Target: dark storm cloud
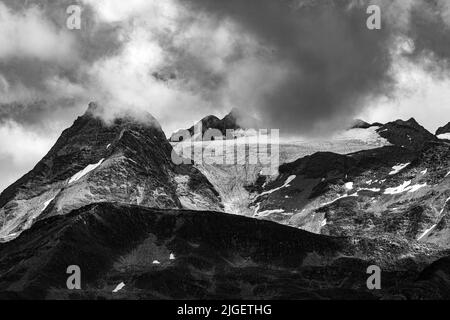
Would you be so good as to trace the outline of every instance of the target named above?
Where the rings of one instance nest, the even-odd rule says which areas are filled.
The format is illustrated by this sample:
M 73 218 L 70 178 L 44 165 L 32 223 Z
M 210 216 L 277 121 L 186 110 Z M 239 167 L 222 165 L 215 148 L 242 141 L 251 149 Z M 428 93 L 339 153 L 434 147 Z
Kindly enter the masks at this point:
M 408 35 L 414 43 L 414 48 L 408 56 L 418 62 L 423 62 L 423 58 L 427 58 L 431 60 L 426 66 L 432 71 L 440 73 L 448 73 L 448 69 L 450 65 L 450 15 L 443 14 L 447 0 L 439 1 L 422 1 L 418 2 L 412 7 L 411 12 L 410 27 L 408 31 Z
M 0 59 L 0 79 L 8 84 L 9 91 L 13 92 L 12 97 L 5 95 L 0 96 L 0 122 L 11 120 L 35 127 L 44 127 L 50 125 L 53 119 L 52 114 L 59 114 L 58 110 L 66 108 L 72 109 L 86 104 L 89 99 L 85 94 L 89 92 L 89 85 L 85 73 L 86 69 L 96 61 L 108 57 L 116 55 L 123 46 L 123 41 L 119 40 L 120 26 L 99 22 L 92 7 L 70 0 L 55 1 L 47 0 L 24 0 L 20 1 L 2 0 L 5 6 L 11 23 L 18 19 L 29 20 L 34 19 L 44 26 L 45 34 L 36 34 L 43 37 L 45 42 L 48 37 L 55 36 L 68 41 L 63 43 L 54 43 L 54 47 L 45 48 L 45 52 L 40 52 L 37 56 L 32 54 L 28 55 L 20 50 L 13 52 L 11 56 Z M 68 15 L 66 11 L 67 7 L 74 4 L 79 4 L 83 8 L 81 30 L 67 30 L 66 23 Z M 29 41 L 39 46 L 40 39 L 31 33 Z M 0 93 L 2 93 L 2 83 L 0 83 Z
M 3 104 L 0 110 L 0 124 L 6 121 L 10 121 L 10 120 L 26 125 L 33 125 L 36 121 L 37 118 L 44 116 L 43 114 L 46 113 L 47 106 L 45 101 L 34 101 L 29 105 L 25 105 L 17 103 Z
M 393 84 L 389 71 L 391 63 L 389 48 L 390 32 L 388 25 L 378 31 L 368 30 L 366 26 L 367 14 L 367 5 L 352 5 L 353 1 L 332 1 L 301 2 L 274 0 L 250 0 L 246 1 L 234 0 L 225 1 L 217 0 L 189 0 L 193 10 L 206 11 L 219 19 L 232 18 L 265 45 L 272 48 L 270 62 L 288 66 L 283 79 L 266 93 L 256 111 L 273 127 L 294 131 L 307 131 L 313 128 L 319 121 L 323 121 L 348 118 L 360 111 L 364 99 L 372 95 L 388 92 Z M 267 80 L 263 76 L 261 85 Z
M 306 132 L 321 124 L 326 126 L 349 120 L 361 112 L 370 100 L 383 96 L 390 97 L 396 85 L 392 71 L 393 56 L 392 51 L 399 36 L 411 37 L 415 44 L 415 49 L 409 56 L 422 64 L 422 58 L 431 52 L 438 61 L 448 64 L 450 53 L 450 36 L 448 21 L 444 21 L 442 13 L 442 1 L 369 1 L 313 1 L 267 0 L 187 0 L 192 11 L 205 12 L 217 19 L 232 19 L 242 26 L 245 31 L 251 33 L 264 45 L 271 49 L 271 58 L 266 60 L 269 63 L 288 66 L 286 71 L 279 82 L 263 94 L 262 98 L 258 100 L 256 111 L 269 126 L 295 132 L 301 131 Z M 382 17 L 382 30 L 370 30 L 365 26 L 369 15 L 365 12 L 370 4 L 376 4 L 381 7 Z M 270 79 L 269 74 L 249 89 L 248 95 L 255 94 L 251 91 Z M 396 20 L 401 14 L 407 17 L 406 22 L 400 22 Z M 240 105 L 237 100 L 237 108 L 247 108 L 247 105 Z
M 395 87 L 395 76 L 392 72 L 393 58 L 392 52 L 400 35 L 413 40 L 414 48 L 404 55 L 421 64 L 430 56 L 440 63 L 429 64 L 442 73 L 442 66 L 448 65 L 450 50 L 449 15 L 442 14 L 445 9 L 444 0 L 334 0 L 313 1 L 309 0 L 177 0 L 179 8 L 189 9 L 177 18 L 175 28 L 160 28 L 160 34 L 150 31 L 151 37 L 163 51 L 165 61 L 160 69 L 148 70 L 148 74 L 175 75 L 167 83 L 182 91 L 188 91 L 207 100 L 213 110 L 205 110 L 205 114 L 231 108 L 252 109 L 266 122 L 266 126 L 294 132 L 308 132 L 317 127 L 332 127 L 349 120 L 362 111 L 370 99 L 390 95 Z M 2 77 L 10 87 L 20 87 L 26 98 L 19 109 L 19 101 L 7 101 L 0 113 L 0 118 L 29 124 L 47 121 L 52 110 L 84 106 L 89 98 L 95 99 L 96 89 L 90 81 L 88 71 L 98 61 L 120 55 L 127 44 L 126 33 L 133 30 L 133 16 L 126 21 L 107 23 L 98 19 L 98 9 L 83 2 L 68 0 L 59 1 L 43 0 L 3 0 L 12 13 L 20 15 L 35 6 L 56 30 L 65 30 L 67 6 L 80 3 L 83 9 L 82 30 L 67 33 L 71 41 L 68 58 L 42 60 L 19 55 L 0 62 L 0 94 L 2 90 Z M 210 49 L 216 43 L 207 37 L 217 36 L 208 32 L 222 28 L 235 33 L 229 40 L 229 52 L 221 54 Z M 368 30 L 366 26 L 368 4 L 379 4 L 382 11 L 382 30 Z M 219 67 L 209 65 L 215 59 L 220 60 Z M 395 21 L 400 14 L 406 17 L 402 22 Z M 193 26 L 197 26 L 196 33 L 188 34 Z M 239 27 L 230 29 L 228 20 Z M 107 84 L 102 83 L 101 90 L 108 91 Z M 211 50 L 216 56 L 204 55 Z M 117 85 L 111 89 L 117 91 Z
M 18 123 L 28 130 L 39 133 L 44 134 L 55 129 L 62 129 L 74 120 L 80 112 L 80 108 L 85 108 L 89 100 L 87 100 L 79 105 L 77 100 L 67 98 L 65 99 L 59 99 L 56 101 L 36 100 L 26 104 L 20 103 L 13 103 L 3 104 L 0 108 L 0 126 L 11 122 Z
M 118 53 L 122 46 L 124 41 L 119 40 L 118 35 L 121 30 L 120 25 L 114 23 L 110 24 L 101 22 L 97 19 L 96 14 L 92 7 L 79 1 L 67 0 L 2 0 L 14 13 L 21 14 L 30 8 L 36 8 L 43 12 L 45 19 L 53 25 L 55 29 L 67 31 L 76 39 L 75 47 L 74 48 L 84 63 L 87 63 L 95 61 L 106 56 L 111 56 Z M 68 15 L 66 11 L 70 5 L 79 5 L 82 9 L 81 30 L 76 30 L 68 31 L 66 25 Z

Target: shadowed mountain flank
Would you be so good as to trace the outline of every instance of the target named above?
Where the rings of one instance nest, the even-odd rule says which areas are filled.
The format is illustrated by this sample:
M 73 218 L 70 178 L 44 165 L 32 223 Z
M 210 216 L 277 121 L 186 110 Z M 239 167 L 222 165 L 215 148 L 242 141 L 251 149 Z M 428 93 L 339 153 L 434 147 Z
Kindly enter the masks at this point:
M 0 238 L 8 239 L 16 236 L 24 229 L 28 228 L 36 220 L 54 215 L 65 214 L 90 203 L 105 201 L 111 201 L 160 208 L 191 208 L 221 210 L 220 199 L 212 186 L 202 174 L 191 165 L 175 165 L 172 160 L 172 148 L 156 120 L 150 114 L 140 114 L 137 121 L 137 115 L 124 115 L 116 118 L 110 123 L 106 123 L 95 115 L 96 104 L 91 104 L 87 112 L 76 120 L 72 126 L 63 132 L 61 136 L 45 157 L 32 170 L 9 187 L 0 196 Z

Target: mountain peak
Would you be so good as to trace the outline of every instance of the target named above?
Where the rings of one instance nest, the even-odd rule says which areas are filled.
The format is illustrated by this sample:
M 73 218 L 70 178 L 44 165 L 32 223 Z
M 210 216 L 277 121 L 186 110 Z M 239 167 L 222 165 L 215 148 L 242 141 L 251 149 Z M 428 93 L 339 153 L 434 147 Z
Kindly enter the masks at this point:
M 420 125 L 416 120 L 415 118 L 411 117 L 410 119 L 406 121 L 408 124 L 416 126 L 420 126 Z
M 211 129 L 215 129 L 220 131 L 224 137 L 227 136 L 226 131 L 231 130 L 249 129 L 251 128 L 255 129 L 259 128 L 259 121 L 246 113 L 237 108 L 233 108 L 224 118 L 220 119 L 216 116 L 212 115 L 207 116 L 201 119 L 196 125 L 200 123 L 202 124 L 202 134 L 204 134 L 207 130 Z M 170 140 L 174 142 L 180 142 L 179 133 L 183 130 L 179 130 L 172 134 Z M 192 136 L 194 135 L 195 125 L 187 129 Z
M 138 109 L 112 109 L 110 110 L 102 104 L 95 102 L 90 102 L 86 111 L 81 118 L 85 118 L 89 119 L 94 118 L 103 121 L 104 125 L 115 126 L 126 126 L 143 126 L 152 127 L 158 130 L 163 131 L 158 121 L 148 112 L 144 110 Z
M 382 126 L 377 130 L 380 136 L 388 140 L 391 144 L 406 148 L 415 150 L 422 149 L 428 142 L 438 140 L 435 136 L 418 123 L 414 118 L 410 118 L 409 120 L 405 121 L 400 119 L 393 122 L 389 122 Z
M 98 113 L 99 112 L 101 108 L 99 107 L 98 103 L 94 102 L 90 102 L 86 111 L 85 114 L 89 115 L 93 115 Z
M 372 125 L 363 120 L 359 119 L 354 119 L 350 127 L 350 129 L 366 129 L 371 127 Z
M 449 134 L 450 132 L 450 122 L 448 123 L 444 126 L 441 127 L 437 129 L 436 133 L 436 137 L 437 136 L 445 134 Z
M 216 116 L 212 115 L 207 116 L 203 118 L 193 126 L 187 129 L 192 137 L 194 135 L 196 126 L 201 123 L 202 127 L 202 135 L 210 129 L 215 129 L 220 131 L 224 137 L 226 134 L 226 130 L 230 129 L 237 130 L 242 128 L 237 122 L 237 109 L 234 109 L 222 119 L 220 119 Z M 179 130 L 171 135 L 170 140 L 174 142 L 179 142 L 178 137 Z
M 0 241 L 12 238 L 31 226 L 35 221 L 55 215 L 65 214 L 90 203 L 110 201 L 159 208 L 192 208 L 191 203 L 194 196 L 202 200 L 206 209 L 221 210 L 218 198 L 212 186 L 198 170 L 189 164 L 175 165 L 172 160 L 172 148 L 159 124 L 150 114 L 141 111 L 117 113 L 111 123 L 106 122 L 95 113 L 100 110 L 98 104 L 90 103 L 87 112 L 77 119 L 70 128 L 66 129 L 45 157 L 28 173 L 0 194 Z

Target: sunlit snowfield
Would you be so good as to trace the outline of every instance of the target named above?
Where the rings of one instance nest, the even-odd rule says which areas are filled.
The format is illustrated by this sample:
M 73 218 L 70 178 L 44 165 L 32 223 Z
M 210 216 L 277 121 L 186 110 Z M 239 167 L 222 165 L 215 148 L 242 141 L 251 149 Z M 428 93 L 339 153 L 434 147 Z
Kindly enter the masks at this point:
M 264 164 L 264 160 L 269 160 L 272 147 L 269 143 L 260 141 L 271 141 L 254 137 L 241 137 L 237 139 L 221 141 L 217 140 L 204 142 L 198 141 L 186 141 L 178 143 L 173 143 L 174 149 L 178 154 L 194 160 L 193 153 L 195 149 L 199 155 L 198 150 L 203 150 L 202 159 L 197 158 L 194 165 L 209 179 L 221 196 L 225 212 L 240 215 L 253 216 L 256 209 L 249 206 L 254 196 L 245 187 L 253 184 L 261 173 L 265 173 L 270 165 Z M 317 152 L 330 152 L 344 154 L 381 147 L 389 144 L 386 140 L 378 135 L 376 131 L 377 127 L 373 127 L 366 129 L 353 129 L 341 132 L 328 139 L 312 139 L 300 138 L 280 139 L 278 147 L 279 151 L 279 165 L 290 162 Z M 237 162 L 237 152 L 238 148 L 245 149 L 245 161 Z M 232 159 L 234 154 L 234 164 L 227 164 L 227 159 Z M 256 163 L 250 159 L 263 159 Z M 276 171 L 270 178 L 276 178 Z M 257 155 L 251 154 L 257 152 Z

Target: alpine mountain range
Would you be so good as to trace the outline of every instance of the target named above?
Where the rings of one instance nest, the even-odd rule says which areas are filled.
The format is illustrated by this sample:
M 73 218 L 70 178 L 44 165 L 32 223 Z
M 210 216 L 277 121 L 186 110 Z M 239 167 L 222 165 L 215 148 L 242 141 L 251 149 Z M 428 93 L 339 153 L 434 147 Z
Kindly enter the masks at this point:
M 358 120 L 338 138 L 325 144 L 310 142 L 280 142 L 280 164 L 277 175 L 263 176 L 259 165 L 204 164 L 191 160 L 179 165 L 173 164 L 172 155 L 193 142 L 169 140 L 154 117 L 144 112 L 131 115 L 124 112 L 108 124 L 96 115 L 98 106 L 92 102 L 85 113 L 63 132 L 55 144 L 33 169 L 3 191 L 0 196 L 0 299 L 332 299 L 450 299 L 450 124 L 445 124 L 433 135 L 413 119 L 371 124 Z M 204 129 L 245 130 L 234 110 L 222 120 L 210 115 L 201 120 Z M 81 290 L 71 290 L 66 287 L 67 269 L 71 265 L 79 266 L 83 274 Z M 382 290 L 368 290 L 366 269 L 372 264 L 382 269 Z

